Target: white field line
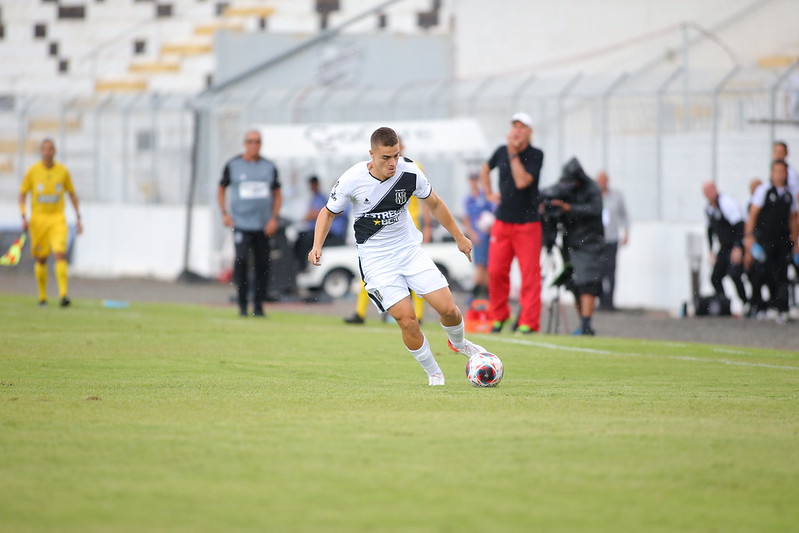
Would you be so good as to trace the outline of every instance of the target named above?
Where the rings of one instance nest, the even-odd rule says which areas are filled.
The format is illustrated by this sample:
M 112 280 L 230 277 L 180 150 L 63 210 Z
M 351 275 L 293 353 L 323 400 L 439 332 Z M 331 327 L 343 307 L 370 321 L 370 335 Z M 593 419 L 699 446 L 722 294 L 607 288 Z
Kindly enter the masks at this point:
M 506 339 L 497 337 L 492 339 L 492 341 L 500 341 L 514 344 L 558 350 L 596 354 L 633 357 L 654 358 L 663 358 L 686 361 L 709 363 L 719 363 L 727 365 L 768 368 L 784 370 L 791 370 L 795 371 L 799 370 L 799 366 L 769 364 L 740 361 L 735 361 L 727 359 L 710 359 L 691 356 L 671 355 L 655 355 L 630 352 L 615 352 L 606 350 L 556 344 L 518 339 Z M 747 352 L 734 352 L 743 355 Z

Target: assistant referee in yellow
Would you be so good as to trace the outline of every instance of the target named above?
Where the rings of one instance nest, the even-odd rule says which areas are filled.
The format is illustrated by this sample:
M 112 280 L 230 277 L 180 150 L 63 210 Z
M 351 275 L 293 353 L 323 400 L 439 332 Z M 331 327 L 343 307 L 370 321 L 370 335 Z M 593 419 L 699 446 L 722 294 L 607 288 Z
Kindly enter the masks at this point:
M 41 160 L 30 167 L 23 180 L 19 192 L 19 206 L 22 219 L 22 231 L 29 231 L 32 254 L 35 260 L 34 272 L 38 288 L 39 305 L 47 305 L 47 259 L 52 253 L 55 257 L 55 270 L 61 307 L 69 306 L 68 289 L 68 269 L 66 257 L 68 233 L 64 205 L 64 193 L 68 193 L 77 217 L 77 234 L 83 233 L 78 200 L 67 168 L 54 160 L 56 149 L 52 139 L 44 139 L 40 146 Z M 31 210 L 30 221 L 26 215 L 26 196 L 31 193 Z

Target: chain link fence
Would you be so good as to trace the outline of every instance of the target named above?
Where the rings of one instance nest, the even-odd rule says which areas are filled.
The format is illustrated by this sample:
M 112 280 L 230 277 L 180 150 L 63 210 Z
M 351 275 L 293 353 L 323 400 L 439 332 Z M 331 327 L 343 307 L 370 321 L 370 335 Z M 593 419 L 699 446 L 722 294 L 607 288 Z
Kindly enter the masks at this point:
M 745 184 L 753 177 L 767 178 L 771 141 L 781 139 L 799 148 L 799 68 L 796 63 L 781 69 L 737 68 L 720 72 L 663 70 L 634 74 L 568 75 L 540 77 L 530 73 L 488 79 L 444 80 L 408 84 L 388 89 L 371 86 L 317 86 L 246 89 L 231 88 L 209 97 L 157 94 L 143 94 L 48 98 L 25 94 L 0 98 L 0 197 L 11 202 L 26 168 L 38 159 L 38 145 L 45 136 L 55 139 L 59 159 L 69 167 L 81 198 L 87 202 L 135 204 L 184 204 L 191 193 L 192 180 L 196 179 L 194 201 L 202 206 L 213 202 L 218 175 L 226 159 L 241 150 L 242 132 L 255 125 L 331 122 L 381 122 L 468 117 L 478 120 L 491 148 L 503 143 L 511 113 L 521 109 L 531 114 L 535 122 L 534 143 L 546 152 L 542 183 L 554 181 L 566 160 L 575 155 L 590 174 L 606 168 L 614 185 L 626 193 L 634 219 L 693 222 L 701 218 L 700 182 L 711 179 L 739 198 L 746 197 Z M 297 173 L 313 173 L 313 160 L 296 168 Z M 465 180 L 465 176 L 445 175 L 434 179 Z M 474 168 L 483 161 L 466 162 Z M 267 138 L 264 155 L 270 155 Z

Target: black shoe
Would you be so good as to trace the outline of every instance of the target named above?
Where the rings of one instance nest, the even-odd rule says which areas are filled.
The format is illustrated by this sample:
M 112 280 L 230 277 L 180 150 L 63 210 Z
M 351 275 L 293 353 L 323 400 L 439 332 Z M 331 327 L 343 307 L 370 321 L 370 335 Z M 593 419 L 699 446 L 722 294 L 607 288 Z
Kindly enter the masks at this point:
M 254 308 L 253 312 L 253 316 L 260 317 L 264 317 L 266 316 L 264 312 L 262 307 L 258 306 Z
M 47 300 L 39 300 L 38 304 L 40 307 L 44 307 L 47 306 Z
M 352 324 L 364 324 L 365 322 L 365 318 L 356 313 L 355 313 L 351 316 L 343 319 L 345 323 Z
M 242 317 L 247 317 L 248 315 L 246 308 L 244 309 L 240 309 L 239 312 L 239 316 Z
M 70 306 L 71 302 L 68 297 L 62 297 L 60 301 L 60 307 L 66 307 Z
M 584 336 L 596 336 L 596 331 L 591 328 L 586 328 L 584 329 L 583 329 L 581 334 Z

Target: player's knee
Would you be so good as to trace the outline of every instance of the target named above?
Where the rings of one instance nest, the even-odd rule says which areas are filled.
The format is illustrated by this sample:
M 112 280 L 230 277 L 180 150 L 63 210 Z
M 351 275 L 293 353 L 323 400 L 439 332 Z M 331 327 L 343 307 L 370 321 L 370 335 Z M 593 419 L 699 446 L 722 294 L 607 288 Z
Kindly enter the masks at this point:
M 456 304 L 453 302 L 438 311 L 440 315 L 442 323 L 456 323 L 460 318 L 461 314 L 459 309 Z
M 395 317 L 395 320 L 400 328 L 404 331 L 414 331 L 419 329 L 419 324 L 417 319 L 415 315 L 404 315 L 399 317 Z

